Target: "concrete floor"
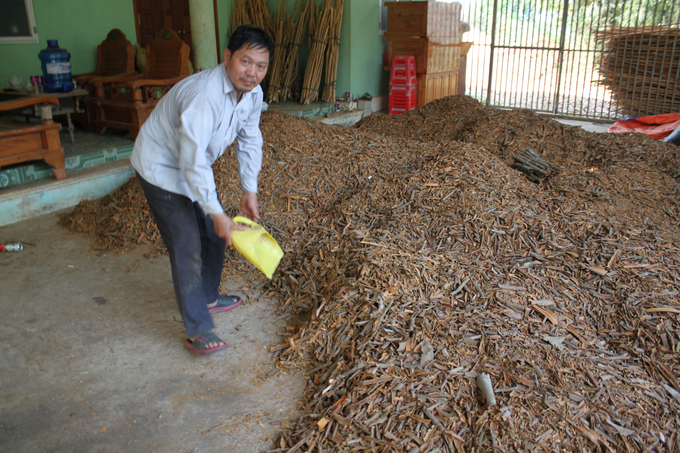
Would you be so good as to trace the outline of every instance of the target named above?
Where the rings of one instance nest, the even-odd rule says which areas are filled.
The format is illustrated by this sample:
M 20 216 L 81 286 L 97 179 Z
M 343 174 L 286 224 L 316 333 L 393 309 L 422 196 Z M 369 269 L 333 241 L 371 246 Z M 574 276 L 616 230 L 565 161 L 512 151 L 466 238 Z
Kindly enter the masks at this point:
M 595 122 L 584 120 L 576 120 L 570 119 L 554 118 L 554 120 L 563 124 L 571 126 L 578 126 L 585 130 L 590 132 L 603 133 L 607 133 L 613 122 Z
M 0 306 L 0 452 L 258 452 L 269 449 L 285 419 L 293 417 L 305 384 L 303 376 L 283 375 L 275 369 L 270 348 L 279 343 L 286 316 L 277 310 L 275 301 L 265 300 L 239 280 L 231 282 L 223 288 L 244 297 L 245 304 L 232 311 L 215 315 L 216 331 L 231 347 L 206 357 L 195 356 L 183 344 L 185 333 L 176 306 L 168 260 L 165 256 L 151 258 L 143 246 L 116 256 L 93 250 L 88 238 L 68 232 L 57 225 L 58 212 L 0 228 L 0 243 L 18 241 L 28 244 L 21 253 L 0 252 L 0 272 L 3 276 Z

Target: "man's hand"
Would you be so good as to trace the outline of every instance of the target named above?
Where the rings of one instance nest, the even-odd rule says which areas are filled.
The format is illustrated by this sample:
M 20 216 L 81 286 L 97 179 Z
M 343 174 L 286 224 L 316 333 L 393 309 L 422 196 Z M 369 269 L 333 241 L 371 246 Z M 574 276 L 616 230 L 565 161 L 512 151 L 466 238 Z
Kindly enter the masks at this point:
M 210 216 L 213 222 L 214 230 L 216 235 L 226 240 L 226 243 L 230 248 L 232 245 L 231 235 L 234 230 L 244 230 L 248 228 L 244 225 L 236 223 L 225 214 L 221 213 L 219 214 L 211 214 Z
M 257 198 L 257 194 L 253 192 L 244 192 L 241 200 L 240 207 L 240 211 L 239 215 L 246 217 L 255 222 L 259 220 L 259 211 Z

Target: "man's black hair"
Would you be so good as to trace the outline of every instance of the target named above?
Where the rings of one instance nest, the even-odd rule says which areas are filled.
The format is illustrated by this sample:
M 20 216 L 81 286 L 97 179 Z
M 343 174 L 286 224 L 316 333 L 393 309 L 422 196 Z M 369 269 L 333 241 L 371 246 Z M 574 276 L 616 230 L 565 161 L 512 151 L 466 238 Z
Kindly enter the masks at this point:
M 269 51 L 270 63 L 274 53 L 274 42 L 268 33 L 264 30 L 258 27 L 250 25 L 241 25 L 231 35 L 227 48 L 232 54 L 244 47 L 263 48 Z

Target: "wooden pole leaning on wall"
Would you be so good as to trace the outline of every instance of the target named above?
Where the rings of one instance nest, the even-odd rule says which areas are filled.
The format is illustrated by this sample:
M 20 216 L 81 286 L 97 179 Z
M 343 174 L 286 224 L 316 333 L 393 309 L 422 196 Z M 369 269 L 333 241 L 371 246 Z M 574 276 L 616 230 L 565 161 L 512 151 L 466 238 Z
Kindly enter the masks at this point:
M 248 0 L 248 10 L 252 25 L 258 26 L 268 32 L 273 39 L 276 32 L 274 20 L 271 16 L 267 3 L 267 0 Z
M 285 13 L 285 0 L 279 0 L 279 8 L 274 18 L 274 22 L 275 32 L 273 37 L 275 48 L 271 60 L 267 75 L 269 80 L 266 101 L 269 103 L 278 102 L 281 89 L 281 81 L 283 65 L 286 64 L 284 60 L 288 37 L 288 20 Z
M 326 58 L 325 77 L 325 81 L 322 99 L 325 102 L 331 103 L 335 102 L 336 96 L 336 90 L 337 72 L 339 56 L 340 35 L 344 6 L 344 0 L 335 0 L 333 19 L 330 29 L 328 48 Z M 329 0 L 330 4 L 334 0 Z
M 275 48 L 267 75 L 262 83 L 262 87 L 265 92 L 265 98 L 268 103 L 277 102 L 291 99 L 294 95 L 292 85 L 299 78 L 298 61 L 299 48 L 302 43 L 306 22 L 313 7 L 313 0 L 296 0 L 292 16 L 286 14 L 285 0 L 280 0 L 278 10 L 273 16 L 266 8 L 266 0 L 235 0 L 230 20 L 231 34 L 238 26 L 249 24 L 265 29 L 273 37 Z M 297 20 L 293 19 L 297 16 Z
M 309 58 L 307 62 L 300 99 L 300 104 L 307 104 L 318 99 L 326 47 L 334 12 L 329 0 L 326 0 L 321 9 L 317 8 L 313 24 L 310 19 L 310 49 Z
M 298 58 L 299 48 L 302 43 L 306 23 L 313 10 L 312 0 L 309 0 L 305 6 L 304 0 L 301 0 L 297 21 L 292 22 L 291 27 L 291 32 L 290 41 L 287 50 L 283 73 L 281 93 L 278 100 L 283 101 L 293 99 L 294 95 L 293 90 L 293 84 L 299 76 L 298 63 Z
M 248 8 L 246 4 L 246 0 L 235 0 L 232 10 L 230 21 L 231 26 L 230 35 L 241 25 L 249 24 L 252 22 L 248 13 Z
M 276 19 L 277 29 L 275 40 L 275 50 L 271 66 L 271 74 L 268 92 L 267 103 L 278 102 L 283 100 L 283 88 L 285 80 L 286 61 L 293 37 L 294 27 L 293 19 L 285 14 L 285 0 L 280 0 L 279 11 Z

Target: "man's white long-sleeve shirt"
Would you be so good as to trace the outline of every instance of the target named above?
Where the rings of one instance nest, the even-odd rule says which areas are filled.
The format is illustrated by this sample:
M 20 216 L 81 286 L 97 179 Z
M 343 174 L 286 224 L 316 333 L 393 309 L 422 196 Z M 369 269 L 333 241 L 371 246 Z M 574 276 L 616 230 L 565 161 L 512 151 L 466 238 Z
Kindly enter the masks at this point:
M 241 101 L 237 101 L 237 93 L 227 75 L 224 65 L 220 64 L 214 68 L 194 74 L 177 83 L 159 102 L 141 129 L 135 143 L 131 158 L 131 162 L 136 171 L 148 182 L 170 192 L 183 195 L 198 203 L 207 215 L 225 212 L 218 200 L 212 165 L 236 139 L 237 157 L 242 190 L 257 193 L 257 180 L 262 164 L 262 150 L 263 140 L 259 127 L 263 96 L 262 90 L 259 85 L 250 92 L 244 92 Z

